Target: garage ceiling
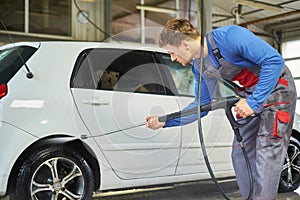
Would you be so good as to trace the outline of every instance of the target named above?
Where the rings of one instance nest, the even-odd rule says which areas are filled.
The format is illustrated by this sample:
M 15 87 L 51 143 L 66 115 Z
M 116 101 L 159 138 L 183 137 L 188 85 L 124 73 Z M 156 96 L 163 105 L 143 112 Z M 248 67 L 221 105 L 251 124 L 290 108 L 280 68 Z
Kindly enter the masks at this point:
M 216 26 L 220 25 L 223 22 L 229 21 L 233 21 L 239 25 L 247 27 L 251 29 L 251 27 L 260 29 L 264 33 L 268 35 L 273 36 L 277 33 L 282 33 L 283 40 L 289 40 L 297 38 L 299 39 L 300 23 L 300 0 L 269 0 L 259 1 L 243 0 L 236 0 L 236 2 L 244 3 L 244 5 L 234 3 L 234 1 L 228 0 L 224 1 L 220 0 L 214 0 L 214 6 L 225 11 L 226 12 L 231 14 L 231 16 L 225 17 L 218 16 L 217 12 L 213 13 L 213 25 Z M 240 19 L 237 23 L 238 16 L 237 18 L 235 14 L 239 12 Z
M 212 0 L 211 11 L 211 20 L 212 28 L 215 28 L 227 25 L 236 24 L 249 28 L 250 30 L 263 37 L 270 42 L 275 43 L 279 41 L 285 41 L 289 40 L 300 39 L 300 0 L 262 0 L 258 1 L 248 0 Z M 141 0 L 112 0 L 113 33 L 115 34 L 122 31 L 132 28 L 136 28 L 140 26 L 140 11 L 136 9 L 136 5 L 140 4 Z M 190 18 L 194 22 L 197 18 L 197 13 L 196 13 L 198 1 L 196 0 L 179 0 L 180 17 Z M 154 12 L 146 12 L 146 26 L 163 26 L 168 19 L 175 17 L 175 14 L 166 14 Z M 162 8 L 176 9 L 175 0 L 144 0 L 144 5 Z

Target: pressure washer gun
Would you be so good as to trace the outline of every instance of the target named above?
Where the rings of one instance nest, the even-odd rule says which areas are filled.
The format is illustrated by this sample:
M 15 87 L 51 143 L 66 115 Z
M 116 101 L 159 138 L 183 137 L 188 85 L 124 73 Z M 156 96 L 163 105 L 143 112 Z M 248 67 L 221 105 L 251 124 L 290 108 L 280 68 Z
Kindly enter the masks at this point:
M 242 142 L 242 138 L 239 132 L 239 128 L 240 128 L 250 122 L 254 116 L 250 116 L 246 118 L 244 123 L 238 123 L 233 114 L 231 110 L 234 105 L 242 98 L 238 96 L 232 96 L 230 97 L 220 98 L 209 103 L 201 106 L 200 110 L 202 111 L 200 112 L 206 112 L 215 110 L 220 109 L 224 109 L 227 117 L 236 136 L 238 142 L 240 143 Z M 174 119 L 186 116 L 193 114 L 197 114 L 198 112 L 197 106 L 193 108 L 184 110 L 172 113 L 164 116 L 160 116 L 159 119 L 160 122 L 165 122 L 168 120 Z

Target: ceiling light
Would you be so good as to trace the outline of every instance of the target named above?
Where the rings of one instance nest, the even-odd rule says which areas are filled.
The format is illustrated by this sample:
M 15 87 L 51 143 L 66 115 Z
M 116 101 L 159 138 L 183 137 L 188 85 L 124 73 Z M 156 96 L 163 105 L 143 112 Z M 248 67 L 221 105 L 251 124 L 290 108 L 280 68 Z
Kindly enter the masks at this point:
M 88 2 L 95 3 L 97 1 L 95 0 L 79 0 L 83 2 Z
M 177 12 L 177 10 L 168 8 L 163 8 L 148 6 L 141 5 L 138 5 L 137 4 L 136 9 L 141 10 L 156 12 L 165 13 L 176 14 Z
M 87 23 L 88 21 L 88 13 L 84 11 L 79 11 L 77 15 L 77 20 L 81 23 Z

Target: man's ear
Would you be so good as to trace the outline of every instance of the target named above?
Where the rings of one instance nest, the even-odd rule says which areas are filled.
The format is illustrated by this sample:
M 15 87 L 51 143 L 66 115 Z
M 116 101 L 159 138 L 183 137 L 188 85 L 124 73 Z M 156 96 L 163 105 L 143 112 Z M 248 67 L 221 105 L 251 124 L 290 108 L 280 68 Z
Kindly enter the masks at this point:
M 184 48 L 188 50 L 189 48 L 189 44 L 187 40 L 184 40 L 180 43 L 182 44 Z

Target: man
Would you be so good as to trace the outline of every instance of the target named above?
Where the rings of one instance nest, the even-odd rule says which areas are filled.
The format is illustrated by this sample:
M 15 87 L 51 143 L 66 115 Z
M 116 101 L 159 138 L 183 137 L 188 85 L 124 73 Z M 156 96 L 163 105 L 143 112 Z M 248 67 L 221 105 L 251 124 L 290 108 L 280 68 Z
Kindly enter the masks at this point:
M 286 66 L 284 66 L 284 61 L 278 52 L 267 43 L 253 34 L 247 29 L 237 26 L 230 26 L 219 28 L 207 34 L 204 40 L 203 50 L 200 45 L 200 35 L 189 21 L 185 19 L 171 19 L 166 24 L 160 35 L 159 45 L 167 50 L 173 60 L 185 65 L 193 61 L 193 72 L 195 79 L 195 101 L 190 104 L 187 108 L 193 107 L 197 105 L 197 87 L 199 80 L 199 65 L 200 51 L 203 51 L 204 59 L 204 66 L 201 84 L 201 105 L 210 102 L 213 97 L 215 80 L 221 77 L 230 81 L 237 81 L 242 86 L 239 92 L 242 98 L 236 105 L 234 109 L 241 121 L 251 115 L 255 113 L 259 116 L 254 118 L 251 122 L 240 130 L 250 162 L 254 179 L 254 185 L 252 199 L 263 200 L 276 199 L 282 166 L 285 158 L 291 132 L 296 101 L 296 91 L 292 75 Z M 239 188 L 243 198 L 247 198 L 249 190 L 249 182 L 246 165 L 244 161 L 243 155 L 235 138 L 233 142 L 232 155 L 233 164 L 235 171 Z M 152 129 L 164 128 L 183 125 L 195 121 L 198 116 L 189 116 L 163 122 L 158 122 L 158 116 L 147 116 L 146 126 Z M 206 113 L 201 113 L 202 117 Z

